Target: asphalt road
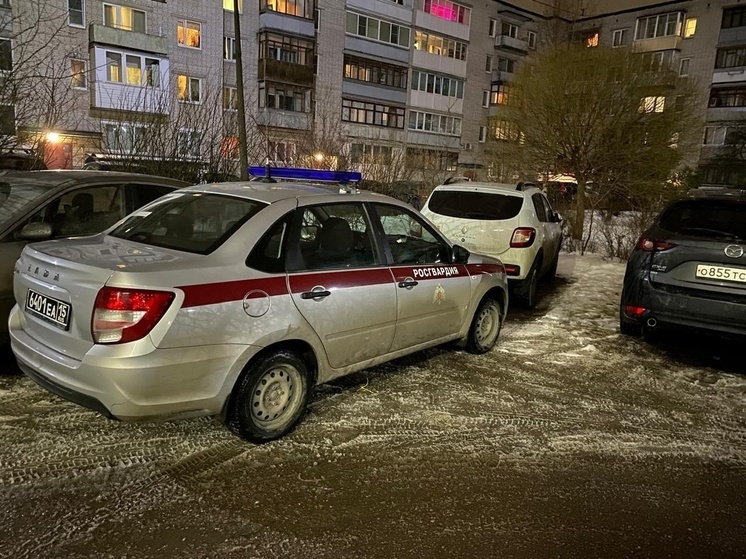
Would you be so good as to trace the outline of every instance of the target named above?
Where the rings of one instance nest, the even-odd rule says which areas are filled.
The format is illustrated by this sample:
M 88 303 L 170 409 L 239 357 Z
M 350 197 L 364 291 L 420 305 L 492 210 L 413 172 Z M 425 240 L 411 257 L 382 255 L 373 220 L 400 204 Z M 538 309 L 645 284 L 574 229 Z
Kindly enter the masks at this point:
M 541 305 L 534 311 L 511 310 L 497 348 L 483 357 L 439 347 L 320 387 L 305 421 L 285 439 L 261 446 L 246 444 L 213 419 L 147 424 L 128 424 L 111 421 L 50 395 L 13 370 L 11 358 L 3 357 L 0 395 L 0 557 L 361 558 L 584 557 L 726 558 L 746 557 L 746 382 L 742 357 L 744 342 L 674 336 L 652 344 L 618 335 L 615 311 L 624 267 L 594 259 L 565 256 L 556 283 L 542 288 Z

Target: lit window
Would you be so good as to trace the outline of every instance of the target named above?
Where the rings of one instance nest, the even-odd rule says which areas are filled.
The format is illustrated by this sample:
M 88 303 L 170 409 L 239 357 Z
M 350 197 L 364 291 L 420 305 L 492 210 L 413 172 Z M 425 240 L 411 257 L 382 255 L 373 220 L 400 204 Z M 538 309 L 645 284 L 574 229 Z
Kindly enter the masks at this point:
M 201 103 L 201 79 L 179 74 L 177 77 L 177 94 L 179 102 L 192 103 Z
M 201 23 L 185 20 L 178 20 L 177 25 L 177 40 L 179 45 L 181 46 L 198 49 L 201 48 Z
M 223 94 L 222 99 L 223 103 L 223 110 L 228 111 L 233 111 L 237 110 L 237 89 L 234 87 L 223 87 Z
M 146 15 L 145 11 L 133 9 L 128 7 L 120 6 L 116 5 L 104 4 L 104 26 L 142 33 L 146 33 Z
M 126 55 L 126 83 L 130 85 L 142 85 L 142 79 L 141 58 L 137 56 Z
M 424 0 L 424 11 L 438 18 L 463 24 L 469 26 L 470 15 L 471 9 L 462 5 L 456 3 L 449 0 Z
M 107 81 L 122 83 L 122 54 L 111 52 L 106 52 Z
M 639 108 L 639 112 L 644 113 L 659 113 L 663 112 L 665 105 L 665 96 L 650 96 L 642 98 Z
M 224 37 L 224 60 L 234 61 L 235 59 L 236 42 L 235 38 L 231 37 Z
M 586 46 L 589 47 L 597 47 L 599 44 L 599 35 L 597 31 L 586 36 L 585 41 L 584 41 Z
M 223 0 L 223 9 L 227 11 L 233 12 L 234 10 L 234 0 Z M 243 13 L 243 0 L 238 0 L 238 9 L 239 13 Z
M 71 86 L 76 89 L 87 89 L 87 81 L 85 67 L 85 60 L 73 59 L 71 61 Z
M 697 24 L 697 18 L 690 18 L 686 20 L 684 32 L 684 37 L 689 38 L 695 35 Z

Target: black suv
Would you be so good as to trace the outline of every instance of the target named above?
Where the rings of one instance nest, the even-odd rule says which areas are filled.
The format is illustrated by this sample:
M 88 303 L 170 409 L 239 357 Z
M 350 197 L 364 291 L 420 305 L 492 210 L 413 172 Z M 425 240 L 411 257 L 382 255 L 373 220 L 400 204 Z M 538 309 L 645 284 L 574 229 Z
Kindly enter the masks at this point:
M 620 307 L 620 330 L 624 335 L 637 335 L 654 332 L 659 329 L 684 328 L 707 330 L 724 334 L 746 335 L 746 191 L 730 189 L 697 189 L 689 198 L 676 201 L 664 209 L 655 222 L 638 241 L 627 265 Z

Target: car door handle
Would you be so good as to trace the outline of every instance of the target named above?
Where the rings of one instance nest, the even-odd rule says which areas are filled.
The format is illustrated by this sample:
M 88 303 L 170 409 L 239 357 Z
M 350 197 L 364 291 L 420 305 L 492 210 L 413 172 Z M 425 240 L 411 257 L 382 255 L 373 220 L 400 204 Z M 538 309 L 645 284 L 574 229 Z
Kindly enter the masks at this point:
M 410 288 L 415 286 L 419 283 L 411 278 L 407 278 L 402 281 L 398 283 L 398 287 L 401 288 Z
M 305 292 L 301 293 L 301 299 L 319 299 L 327 297 L 332 293 L 327 290 L 311 290 L 313 291 Z

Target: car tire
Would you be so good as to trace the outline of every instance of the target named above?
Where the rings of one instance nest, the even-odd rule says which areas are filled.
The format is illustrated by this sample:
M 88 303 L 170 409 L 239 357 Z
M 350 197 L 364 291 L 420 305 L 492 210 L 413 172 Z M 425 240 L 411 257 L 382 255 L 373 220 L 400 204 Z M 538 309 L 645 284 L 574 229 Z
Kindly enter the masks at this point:
M 467 338 L 467 350 L 472 353 L 481 354 L 488 352 L 494 347 L 498 339 L 502 324 L 502 313 L 500 304 L 496 299 L 489 297 L 481 303 L 471 323 Z
M 538 270 L 541 262 L 535 262 L 525 279 L 523 280 L 516 286 L 515 291 L 516 297 L 523 307 L 530 309 L 536 308 L 537 300 L 537 295 L 539 274 Z
M 237 385 L 228 424 L 244 438 L 255 443 L 262 443 L 277 439 L 290 432 L 304 415 L 310 395 L 310 377 L 306 363 L 294 353 L 289 351 L 278 351 L 261 358 L 250 366 Z

